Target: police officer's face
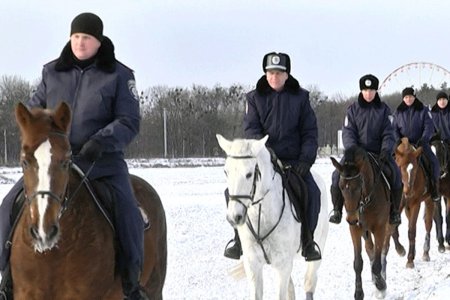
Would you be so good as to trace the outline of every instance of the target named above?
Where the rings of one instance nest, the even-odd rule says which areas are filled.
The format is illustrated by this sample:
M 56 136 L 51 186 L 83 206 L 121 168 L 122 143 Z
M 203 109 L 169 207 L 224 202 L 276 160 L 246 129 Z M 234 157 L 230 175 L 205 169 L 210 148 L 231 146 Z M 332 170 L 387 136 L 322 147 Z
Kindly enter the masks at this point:
M 441 109 L 445 108 L 448 104 L 448 100 L 445 98 L 439 98 L 437 102 L 438 105 Z
M 277 70 L 268 70 L 270 71 L 266 71 L 266 77 L 270 87 L 276 91 L 281 91 L 283 88 L 287 79 L 288 79 L 288 73 L 283 71 Z
M 360 92 L 362 92 L 362 95 L 365 101 L 371 103 L 374 99 L 377 91 L 373 89 L 364 89 Z
M 99 40 L 98 40 L 93 36 L 88 34 L 80 33 L 73 33 L 70 38 L 72 51 L 76 58 L 80 60 L 84 60 L 92 58 L 97 52 L 101 44 Z
M 414 103 L 415 99 L 415 96 L 411 95 L 407 95 L 404 97 L 403 98 L 404 103 L 408 106 L 410 106 Z

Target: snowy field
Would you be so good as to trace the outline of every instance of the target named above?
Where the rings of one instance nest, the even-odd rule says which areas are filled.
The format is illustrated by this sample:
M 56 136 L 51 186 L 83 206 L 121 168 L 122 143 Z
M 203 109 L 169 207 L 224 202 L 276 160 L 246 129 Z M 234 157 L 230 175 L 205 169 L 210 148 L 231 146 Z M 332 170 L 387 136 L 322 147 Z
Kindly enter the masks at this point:
M 136 166 L 143 164 L 130 164 L 132 173 L 143 177 L 153 185 L 161 197 L 166 211 L 168 228 L 168 267 L 164 295 L 165 299 L 248 299 L 247 279 L 237 281 L 228 274 L 228 270 L 238 262 L 222 256 L 225 245 L 232 236 L 232 229 L 225 219 L 225 201 L 222 193 L 225 188 L 225 178 L 222 167 L 145 168 Z M 450 299 L 450 248 L 444 253 L 438 253 L 434 226 L 432 232 L 430 262 L 421 261 L 424 238 L 424 225 L 421 217 L 418 226 L 416 265 L 415 269 L 405 269 L 406 257 L 399 257 L 392 246 L 388 258 L 386 299 L 406 300 L 411 299 Z M 331 224 L 325 249 L 322 249 L 323 259 L 319 272 L 319 277 L 315 299 L 352 299 L 354 293 L 353 248 L 347 224 L 344 219 L 340 225 Z M 298 299 L 304 299 L 303 278 L 305 263 L 303 259 L 298 259 L 294 265 L 293 278 Z M 363 288 L 367 299 L 372 299 L 375 288 L 371 282 L 370 263 L 364 251 Z M 323 177 L 329 187 L 332 173 L 334 169 L 328 158 L 321 158 L 312 168 Z M 273 277 L 269 266 L 265 270 L 265 299 L 273 299 Z M 16 180 L 20 175 L 17 168 L 12 169 L 0 169 L 0 177 Z M 406 222 L 406 217 L 402 215 L 402 223 L 400 227 L 401 241 L 408 248 Z M 0 196 L 6 194 L 12 183 L 2 183 L 0 187 Z M 328 197 L 330 210 L 332 206 L 328 190 Z

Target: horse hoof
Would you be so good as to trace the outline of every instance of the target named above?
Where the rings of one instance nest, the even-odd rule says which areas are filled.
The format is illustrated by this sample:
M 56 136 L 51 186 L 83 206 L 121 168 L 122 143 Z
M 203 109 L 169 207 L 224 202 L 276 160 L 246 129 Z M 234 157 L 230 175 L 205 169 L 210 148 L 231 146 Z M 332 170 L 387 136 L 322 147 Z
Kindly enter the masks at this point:
M 314 298 L 313 297 L 313 293 L 311 292 L 307 292 L 306 295 L 306 300 L 313 300 Z
M 414 267 L 414 262 L 407 262 L 406 267 L 407 268 L 413 269 Z
M 362 291 L 358 292 L 355 292 L 354 298 L 356 299 L 354 300 L 363 300 L 364 298 L 364 292 Z
M 385 291 L 387 286 L 386 287 L 386 282 L 382 276 L 380 275 L 375 275 L 374 278 L 374 283 L 378 291 Z
M 445 251 L 445 246 L 443 245 L 439 245 L 438 248 L 438 252 L 440 253 L 444 253 Z
M 430 261 L 430 257 L 429 254 L 423 254 L 422 260 L 428 262 Z

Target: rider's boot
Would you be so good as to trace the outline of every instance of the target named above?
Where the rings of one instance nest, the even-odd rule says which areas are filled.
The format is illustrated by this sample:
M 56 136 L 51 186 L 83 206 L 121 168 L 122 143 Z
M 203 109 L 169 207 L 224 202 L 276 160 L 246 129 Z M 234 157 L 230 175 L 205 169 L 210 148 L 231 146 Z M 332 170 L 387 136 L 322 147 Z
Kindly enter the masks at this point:
M 430 191 L 431 197 L 434 202 L 439 202 L 441 198 L 440 194 L 439 193 L 439 181 L 435 181 L 431 179 L 430 182 Z
M 235 231 L 235 235 L 234 239 L 230 240 L 227 244 L 224 252 L 224 256 L 228 258 L 235 259 L 240 259 L 240 257 L 242 254 L 242 249 L 240 239 L 237 231 L 235 228 L 234 233 Z
M 6 270 L 1 273 L 2 277 L 0 287 L 0 300 L 13 300 L 12 280 L 11 275 L 9 263 L 5 269 Z
M 131 300 L 149 300 L 149 298 L 146 294 L 141 286 L 140 287 L 139 280 L 141 271 L 139 266 L 135 265 L 131 266 L 127 266 L 121 273 L 122 282 L 122 286 L 124 297 L 124 299 Z
M 303 222 L 301 228 L 301 235 L 302 251 L 301 255 L 304 257 L 306 261 L 311 261 L 320 260 L 321 258 L 321 254 L 319 246 L 314 242 L 313 238 L 313 234 L 306 224 L 308 222 Z
M 402 188 L 394 190 L 391 191 L 391 201 L 390 214 L 389 223 L 393 225 L 400 225 L 401 223 L 401 217 L 399 209 L 402 195 Z
M 332 212 L 332 214 L 329 219 L 329 222 L 333 223 L 338 224 L 341 222 L 342 216 L 342 212 L 344 201 L 341 190 L 337 187 L 331 186 L 331 193 L 332 201 L 334 208 Z

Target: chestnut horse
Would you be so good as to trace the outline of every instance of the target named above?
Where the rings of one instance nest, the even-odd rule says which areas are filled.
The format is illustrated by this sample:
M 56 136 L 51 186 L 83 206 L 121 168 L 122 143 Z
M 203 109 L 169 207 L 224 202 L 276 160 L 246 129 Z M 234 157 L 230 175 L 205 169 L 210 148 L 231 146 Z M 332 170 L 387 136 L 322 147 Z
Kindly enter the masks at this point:
M 10 260 L 13 285 L 14 299 L 123 299 L 120 276 L 117 270 L 115 260 L 117 247 L 113 228 L 93 201 L 82 176 L 71 167 L 71 152 L 68 134 L 70 128 L 71 114 L 69 106 L 62 101 L 55 110 L 34 109 L 30 111 L 20 102 L 15 111 L 21 134 L 21 164 L 23 168 L 26 201 L 13 235 Z M 165 212 L 158 194 L 148 183 L 133 175 L 131 181 L 141 209 L 145 211 L 151 223 L 150 228 L 144 232 L 144 262 L 141 278 L 141 284 L 150 299 L 162 299 L 162 291 L 165 279 L 167 258 L 167 245 Z
M 405 213 L 408 219 L 408 231 L 409 247 L 406 268 L 414 268 L 415 249 L 416 239 L 416 225 L 422 201 L 425 203 L 425 225 L 426 233 L 425 242 L 423 248 L 423 261 L 430 261 L 429 253 L 430 245 L 430 232 L 432 227 L 434 207 L 427 184 L 427 180 L 425 170 L 419 160 L 423 150 L 421 146 L 417 148 L 410 144 L 408 138 L 403 137 L 400 142 L 395 151 L 395 160 L 400 169 L 403 183 L 403 194 L 400 209 L 401 212 L 405 208 Z M 398 226 L 393 233 L 393 237 L 397 251 L 400 255 L 404 255 L 405 251 L 399 240 Z
M 361 275 L 363 267 L 363 260 L 361 255 L 362 249 L 362 237 L 365 241 L 365 248 L 371 264 L 372 280 L 376 288 L 376 298 L 384 298 L 387 289 L 386 280 L 386 268 L 387 262 L 386 258 L 389 250 L 389 242 L 391 234 L 391 227 L 389 223 L 390 201 L 390 193 L 384 181 L 380 168 L 372 157 L 361 147 L 353 146 L 344 152 L 344 161 L 341 165 L 335 158 L 331 157 L 332 163 L 340 174 L 339 187 L 344 198 L 344 204 L 354 249 L 354 270 L 356 274 L 354 299 L 363 299 L 364 295 Z
M 435 206 L 434 219 L 436 227 L 436 233 L 439 246 L 438 247 L 438 251 L 442 253 L 445 252 L 445 248 L 444 241 L 450 246 L 450 168 L 449 161 L 450 155 L 449 150 L 449 145 L 438 137 L 436 139 L 432 140 L 431 144 L 433 151 L 436 155 L 438 159 L 440 165 L 441 175 L 439 181 L 439 191 L 442 196 L 444 200 L 445 206 L 445 213 L 446 227 L 445 240 L 444 237 L 443 231 L 442 202 L 435 202 Z

